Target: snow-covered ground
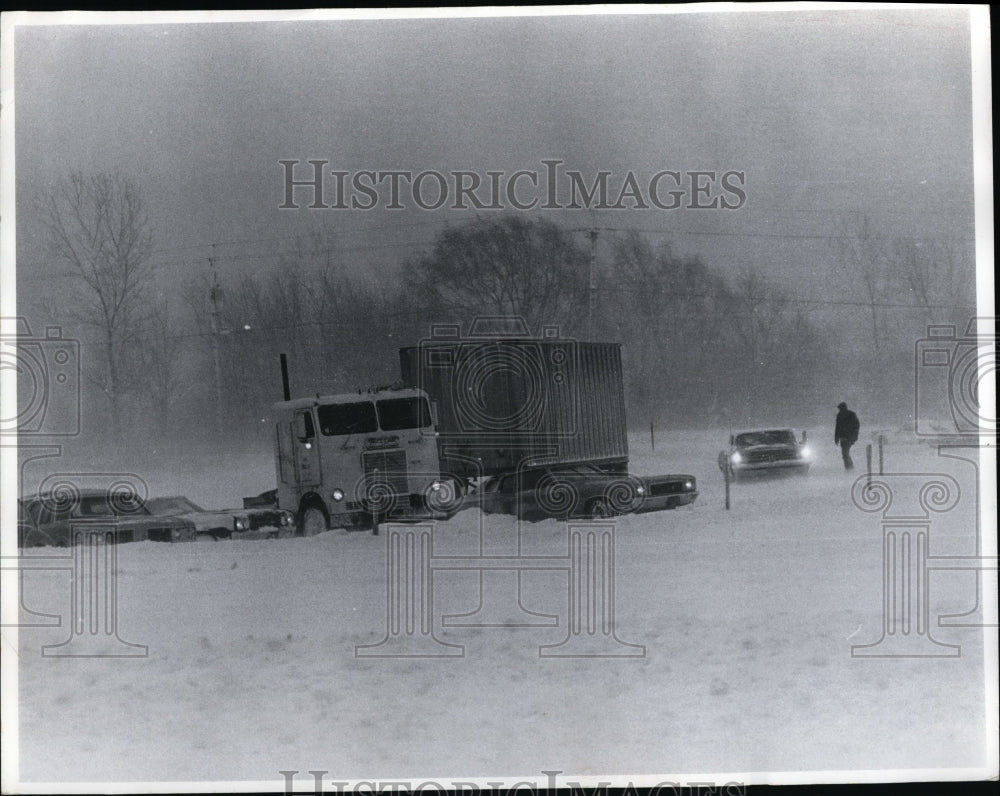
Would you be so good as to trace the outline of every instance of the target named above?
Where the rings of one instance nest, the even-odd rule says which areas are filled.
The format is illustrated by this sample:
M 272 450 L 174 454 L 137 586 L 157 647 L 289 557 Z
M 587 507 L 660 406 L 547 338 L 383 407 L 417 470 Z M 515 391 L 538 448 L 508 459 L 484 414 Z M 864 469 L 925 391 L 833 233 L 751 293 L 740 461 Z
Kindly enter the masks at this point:
M 846 474 L 826 428 L 809 432 L 820 457 L 807 477 L 733 485 L 731 510 L 726 511 L 716 458 L 728 432 L 682 432 L 631 439 L 633 473 L 689 472 L 699 477 L 700 497 L 693 507 L 615 520 L 615 633 L 642 655 L 615 657 L 543 657 L 538 650 L 568 637 L 568 573 L 565 568 L 521 573 L 522 607 L 554 618 L 547 624 L 516 606 L 517 573 L 499 572 L 484 575 L 483 608 L 502 626 L 446 627 L 442 616 L 474 611 L 481 591 L 478 572 L 435 569 L 429 619 L 435 637 L 463 654 L 446 657 L 358 657 L 356 650 L 386 637 L 387 533 L 331 531 L 314 538 L 177 545 L 137 543 L 118 548 L 119 638 L 148 647 L 148 657 L 62 658 L 43 656 L 40 648 L 69 638 L 70 572 L 32 570 L 24 575 L 24 604 L 33 611 L 62 615 L 62 627 L 19 629 L 19 773 L 25 789 L 39 782 L 261 780 L 280 790 L 283 770 L 298 770 L 297 786 L 312 789 L 310 770 L 328 771 L 323 780 L 546 780 L 543 771 L 560 770 L 559 780 L 597 776 L 683 782 L 726 771 L 745 781 L 767 781 L 767 772 L 795 772 L 799 780 L 872 777 L 871 770 L 896 771 L 895 778 L 958 778 L 989 765 L 997 715 L 985 682 L 995 678 L 995 628 L 938 626 L 938 616 L 964 613 L 976 607 L 976 576 L 970 569 L 930 573 L 930 636 L 958 648 L 956 657 L 867 658 L 852 656 L 852 646 L 878 642 L 883 621 L 882 512 L 865 513 L 852 502 L 851 485 L 864 468 L 864 439 L 855 450 L 859 469 Z M 954 507 L 929 516 L 931 556 L 975 556 L 977 487 L 974 466 L 894 431 L 886 445 L 886 471 L 916 474 L 899 480 L 896 507 L 935 473 L 951 474 L 962 490 Z M 272 461 L 266 454 L 235 462 L 139 470 L 156 494 L 186 494 L 208 506 L 231 505 L 273 483 Z M 481 515 L 474 507 L 433 529 L 433 560 L 477 554 L 514 555 L 519 532 L 512 518 Z M 554 520 L 521 527 L 521 555 L 566 562 L 568 528 Z

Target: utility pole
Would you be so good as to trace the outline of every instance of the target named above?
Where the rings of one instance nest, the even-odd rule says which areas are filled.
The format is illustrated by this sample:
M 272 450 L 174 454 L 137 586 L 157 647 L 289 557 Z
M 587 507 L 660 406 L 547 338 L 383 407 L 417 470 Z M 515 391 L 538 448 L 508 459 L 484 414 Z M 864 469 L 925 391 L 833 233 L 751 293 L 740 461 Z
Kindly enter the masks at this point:
M 217 433 L 221 435 L 223 428 L 223 401 L 220 338 L 222 333 L 220 316 L 224 301 L 224 295 L 223 290 L 218 280 L 214 264 L 214 256 L 210 256 L 209 261 L 212 271 L 212 284 L 209 296 L 212 305 L 211 314 L 211 321 L 212 343 L 214 363 L 214 374 L 216 397 L 215 408 Z
M 596 288 L 595 279 L 596 251 L 596 242 L 599 234 L 597 229 L 592 229 L 587 233 L 591 243 L 590 254 L 589 280 L 588 295 L 588 308 L 587 337 L 588 341 L 593 340 L 593 322 L 594 304 Z

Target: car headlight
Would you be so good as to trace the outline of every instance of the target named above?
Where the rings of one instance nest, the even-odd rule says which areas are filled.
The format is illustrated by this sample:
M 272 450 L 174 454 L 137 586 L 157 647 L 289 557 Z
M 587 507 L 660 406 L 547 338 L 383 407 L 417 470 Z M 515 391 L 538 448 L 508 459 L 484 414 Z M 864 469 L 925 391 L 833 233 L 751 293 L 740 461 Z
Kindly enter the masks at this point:
M 686 491 L 690 491 L 694 489 L 694 482 L 691 480 L 686 480 L 683 485 L 683 489 Z
M 178 539 L 180 538 L 182 533 L 181 529 L 173 528 L 171 534 L 172 532 L 172 538 L 174 539 Z
M 734 452 L 730 457 L 730 461 L 734 464 L 738 464 L 742 462 L 742 455 L 738 452 Z
M 344 497 L 344 492 L 338 488 L 333 490 L 332 496 L 335 501 L 341 501 Z
M 800 450 L 800 457 L 806 459 L 811 459 L 813 455 L 811 449 L 807 446 L 803 446 Z
M 234 519 L 234 531 L 243 531 L 247 529 L 248 525 L 246 520 L 238 517 Z
M 282 526 L 286 526 L 290 525 L 292 521 L 292 516 L 284 512 L 280 517 L 280 523 Z

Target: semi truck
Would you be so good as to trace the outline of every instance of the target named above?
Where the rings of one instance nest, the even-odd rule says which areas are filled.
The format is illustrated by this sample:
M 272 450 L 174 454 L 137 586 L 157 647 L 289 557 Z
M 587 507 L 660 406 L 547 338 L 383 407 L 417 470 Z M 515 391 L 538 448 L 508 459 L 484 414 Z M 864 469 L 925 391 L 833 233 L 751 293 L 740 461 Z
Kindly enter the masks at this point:
M 468 490 L 488 478 L 538 466 L 592 464 L 607 472 L 627 473 L 628 447 L 620 344 L 565 340 L 553 329 L 544 329 L 541 337 L 530 337 L 522 324 L 513 330 L 479 318 L 465 335 L 459 325 L 438 325 L 420 344 L 399 349 L 400 379 L 396 384 L 350 393 L 289 399 L 286 374 L 285 400 L 273 405 L 277 490 L 268 496 L 278 507 L 295 513 L 300 534 L 311 535 L 333 527 L 378 529 L 379 519 L 403 520 L 446 519 L 459 509 Z

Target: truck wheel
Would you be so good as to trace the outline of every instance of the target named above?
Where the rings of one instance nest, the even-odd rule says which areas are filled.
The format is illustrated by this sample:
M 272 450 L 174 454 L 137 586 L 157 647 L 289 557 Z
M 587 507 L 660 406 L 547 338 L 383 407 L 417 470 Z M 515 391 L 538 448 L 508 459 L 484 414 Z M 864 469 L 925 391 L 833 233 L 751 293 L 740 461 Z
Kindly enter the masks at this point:
M 300 524 L 303 536 L 314 536 L 327 530 L 327 519 L 325 513 L 319 508 L 315 506 L 309 506 L 303 512 Z

